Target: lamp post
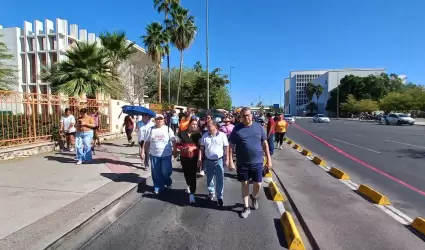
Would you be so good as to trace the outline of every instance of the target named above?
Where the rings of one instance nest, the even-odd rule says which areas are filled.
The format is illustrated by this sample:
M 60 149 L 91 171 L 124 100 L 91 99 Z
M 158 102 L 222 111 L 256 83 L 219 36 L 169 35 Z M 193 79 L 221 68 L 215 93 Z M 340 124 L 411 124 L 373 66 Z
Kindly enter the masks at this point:
M 337 84 L 338 82 L 337 89 L 337 119 L 339 119 L 339 87 L 340 83 L 339 78 L 339 71 L 337 71 Z
M 210 106 L 210 94 L 209 77 L 209 56 L 208 37 L 208 26 L 209 21 L 208 0 L 206 0 L 206 62 L 207 80 L 207 110 L 209 110 Z

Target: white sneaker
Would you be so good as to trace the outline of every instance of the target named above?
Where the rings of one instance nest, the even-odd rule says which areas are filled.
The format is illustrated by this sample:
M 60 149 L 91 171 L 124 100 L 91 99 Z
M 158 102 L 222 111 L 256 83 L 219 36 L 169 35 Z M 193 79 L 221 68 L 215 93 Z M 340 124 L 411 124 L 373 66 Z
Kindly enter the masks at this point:
M 195 203 L 195 196 L 192 194 L 190 194 L 189 197 L 189 203 L 192 203 L 190 204 Z
M 202 169 L 199 174 L 200 176 L 204 176 L 205 174 L 205 173 Z
M 283 148 L 282 144 L 280 147 L 279 145 L 279 149 L 282 150 Z
M 70 152 L 74 152 L 76 150 L 74 148 L 70 148 L 69 150 Z
M 185 191 L 186 193 L 190 193 L 190 188 L 189 185 Z
M 76 165 L 81 165 L 82 163 L 81 159 L 80 161 L 77 162 Z
M 214 200 L 215 196 L 215 194 L 214 193 L 210 193 L 208 196 L 209 201 L 210 200 Z

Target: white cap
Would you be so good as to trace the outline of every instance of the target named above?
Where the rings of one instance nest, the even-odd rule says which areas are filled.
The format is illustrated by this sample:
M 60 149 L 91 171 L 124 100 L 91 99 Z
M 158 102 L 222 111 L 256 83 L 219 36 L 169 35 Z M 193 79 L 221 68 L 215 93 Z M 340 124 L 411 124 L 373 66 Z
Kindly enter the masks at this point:
M 156 114 L 155 119 L 159 118 L 163 118 L 165 117 L 161 114 Z

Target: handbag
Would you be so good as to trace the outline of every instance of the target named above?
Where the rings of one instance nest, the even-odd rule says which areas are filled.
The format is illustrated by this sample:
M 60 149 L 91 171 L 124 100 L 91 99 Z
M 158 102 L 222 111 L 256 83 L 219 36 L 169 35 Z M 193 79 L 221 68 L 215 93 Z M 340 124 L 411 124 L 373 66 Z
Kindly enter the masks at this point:
M 183 149 L 182 151 L 181 149 L 181 154 L 180 152 L 181 157 L 188 158 L 195 158 L 197 156 L 198 150 L 197 148 L 190 152 L 187 150 L 191 147 L 196 147 L 196 144 L 184 144 Z

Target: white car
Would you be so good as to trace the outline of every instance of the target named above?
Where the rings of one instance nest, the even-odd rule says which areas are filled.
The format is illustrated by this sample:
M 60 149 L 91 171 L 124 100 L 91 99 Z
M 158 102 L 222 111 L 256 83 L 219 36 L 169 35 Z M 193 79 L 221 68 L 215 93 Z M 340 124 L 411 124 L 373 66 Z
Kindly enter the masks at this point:
M 284 114 L 284 117 L 285 121 L 286 121 L 291 124 L 295 123 L 295 117 L 289 114 Z
M 330 119 L 326 116 L 323 114 L 316 114 L 313 118 L 313 122 L 316 123 L 330 123 Z
M 394 124 L 401 125 L 405 124 L 414 125 L 415 121 L 413 118 L 406 114 L 400 113 L 396 113 L 394 114 L 388 114 L 386 118 L 386 123 L 387 125 Z

